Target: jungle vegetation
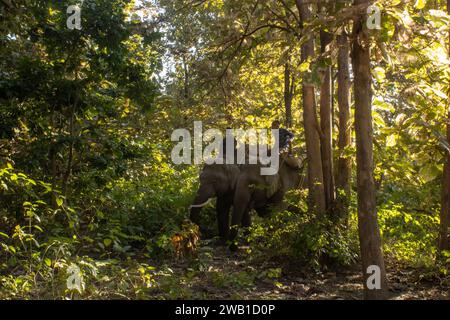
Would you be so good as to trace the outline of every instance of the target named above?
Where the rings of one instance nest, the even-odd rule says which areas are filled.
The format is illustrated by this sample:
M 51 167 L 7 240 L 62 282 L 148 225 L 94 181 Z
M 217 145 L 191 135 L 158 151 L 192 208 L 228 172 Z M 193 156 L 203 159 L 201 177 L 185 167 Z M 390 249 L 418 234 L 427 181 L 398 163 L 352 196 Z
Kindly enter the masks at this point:
M 0 299 L 213 299 L 217 298 L 322 299 L 448 298 L 450 260 L 450 0 L 356 0 L 352 1 L 298 0 L 83 0 L 0 0 Z M 175 165 L 171 160 L 173 130 L 180 127 L 192 130 L 194 121 L 202 121 L 205 128 L 268 128 L 275 119 L 295 134 L 293 149 L 295 156 L 307 158 L 308 188 L 290 191 L 285 198 L 288 209 L 274 212 L 267 218 L 255 217 L 247 233 L 240 233 L 240 243 L 246 243 L 235 253 L 213 244 L 217 231 L 214 205 L 203 208 L 200 227 L 188 220 L 188 209 L 195 196 L 202 165 Z M 370 265 L 380 266 L 381 290 L 370 290 L 365 286 Z M 68 28 L 69 6 L 80 6 L 80 28 Z

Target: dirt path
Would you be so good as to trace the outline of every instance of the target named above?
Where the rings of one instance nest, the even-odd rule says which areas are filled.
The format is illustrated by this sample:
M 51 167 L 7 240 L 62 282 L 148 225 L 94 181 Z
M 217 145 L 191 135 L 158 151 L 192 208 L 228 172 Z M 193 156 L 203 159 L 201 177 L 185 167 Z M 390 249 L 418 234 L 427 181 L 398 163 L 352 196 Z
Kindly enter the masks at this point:
M 159 278 L 161 297 L 169 298 L 206 299 L 312 299 L 362 299 L 362 281 L 359 266 L 336 272 L 315 273 L 298 271 L 302 266 L 295 267 L 296 271 L 291 273 L 292 266 L 288 267 L 286 263 L 280 262 L 255 262 L 243 247 L 237 253 L 231 254 L 226 248 L 213 246 L 203 241 L 196 259 L 180 261 L 164 266 L 167 271 L 162 273 Z M 416 270 L 388 270 L 388 277 L 391 299 L 450 299 L 450 294 L 448 282 L 435 279 L 426 279 Z

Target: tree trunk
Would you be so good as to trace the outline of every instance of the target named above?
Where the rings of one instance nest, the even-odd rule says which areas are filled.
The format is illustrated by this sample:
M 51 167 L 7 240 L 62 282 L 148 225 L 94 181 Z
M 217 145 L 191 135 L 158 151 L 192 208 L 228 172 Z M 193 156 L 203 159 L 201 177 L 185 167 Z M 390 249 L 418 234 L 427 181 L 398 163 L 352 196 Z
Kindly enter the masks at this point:
M 447 154 L 445 163 L 444 164 L 443 177 L 441 199 L 440 227 L 439 248 L 440 251 L 445 250 L 450 250 L 450 234 L 449 230 L 450 226 L 450 152 L 446 150 Z M 450 145 L 450 89 L 449 87 L 448 94 L 449 98 L 448 103 L 447 132 L 447 140 Z M 450 16 L 450 0 L 447 0 L 447 11 Z M 449 47 L 448 49 L 450 57 L 450 32 L 449 35 Z
M 51 178 L 52 192 L 52 206 L 55 210 L 58 207 L 56 199 L 57 199 L 56 189 L 57 179 L 57 164 L 56 162 L 57 150 L 55 134 L 52 134 L 50 143 L 49 148 L 49 166 Z M 55 131 L 55 127 L 56 119 L 55 121 L 56 114 L 54 105 L 52 107 L 50 117 L 50 125 L 52 132 Z
M 74 125 L 75 111 L 77 103 L 76 101 L 71 107 L 70 114 L 69 126 L 70 138 L 71 140 L 69 145 L 68 160 L 66 170 L 63 177 L 62 184 L 62 191 L 63 195 L 67 198 L 68 186 L 69 179 L 72 171 L 73 158 L 74 148 Z
M 442 184 L 441 199 L 440 225 L 439 250 L 441 251 L 446 250 L 450 250 L 450 234 L 449 230 L 450 226 L 450 155 L 447 155 L 446 159 L 446 163 L 444 165 L 443 180 Z M 450 125 L 447 123 L 447 140 L 450 144 Z M 449 114 L 449 120 L 450 118 L 450 112 Z
M 364 297 L 367 299 L 382 299 L 386 298 L 387 288 L 387 282 L 383 255 L 381 247 L 381 238 L 377 220 L 374 177 L 373 176 L 373 137 L 371 97 L 370 43 L 367 33 L 363 28 L 367 17 L 364 15 L 355 18 L 353 29 L 353 41 L 352 58 L 354 77 L 355 107 L 355 116 L 357 159 L 357 180 L 358 202 L 358 217 L 359 237 L 363 271 L 364 283 Z M 367 283 L 371 274 L 369 272 L 369 266 L 375 266 L 379 268 L 380 282 L 380 289 L 370 289 Z M 367 3 L 371 0 L 354 0 L 356 5 Z
M 292 78 L 290 70 L 290 66 L 288 62 L 285 64 L 284 81 L 285 79 L 284 89 L 285 111 L 286 127 L 289 128 L 292 126 L 292 109 L 293 89 L 293 85 L 294 81 Z
M 323 214 L 326 210 L 325 203 L 325 198 L 323 182 L 322 159 L 321 160 L 320 139 L 316 111 L 314 85 L 308 82 L 308 76 L 303 76 L 302 87 L 303 111 L 303 116 L 306 144 L 308 163 L 308 180 L 309 198 L 312 210 L 319 214 Z M 306 61 L 314 56 L 314 39 L 312 37 L 301 46 L 301 61 Z M 300 19 L 301 23 L 308 21 L 311 15 L 310 5 L 303 0 L 296 0 L 296 4 L 300 14 Z
M 189 73 L 186 56 L 184 54 L 182 60 L 183 65 L 184 77 L 184 83 L 183 94 L 185 99 L 188 100 L 190 95 L 189 84 Z
M 331 212 L 335 199 L 334 188 L 333 163 L 332 134 L 332 96 L 331 92 L 332 86 L 331 81 L 331 66 L 325 66 L 323 81 L 321 85 L 320 102 L 320 121 L 322 134 L 321 139 L 321 150 L 325 196 L 326 208 L 328 212 Z M 325 52 L 328 45 L 332 40 L 332 35 L 325 31 L 320 31 L 321 53 Z
M 345 31 L 337 37 L 338 47 L 338 88 L 337 93 L 339 113 L 339 133 L 338 142 L 339 154 L 336 181 L 336 186 L 338 197 L 338 210 L 341 217 L 347 221 L 348 217 L 348 207 L 350 199 L 351 160 L 352 159 L 345 154 L 346 150 L 351 144 L 350 102 L 349 52 L 349 45 L 347 35 Z

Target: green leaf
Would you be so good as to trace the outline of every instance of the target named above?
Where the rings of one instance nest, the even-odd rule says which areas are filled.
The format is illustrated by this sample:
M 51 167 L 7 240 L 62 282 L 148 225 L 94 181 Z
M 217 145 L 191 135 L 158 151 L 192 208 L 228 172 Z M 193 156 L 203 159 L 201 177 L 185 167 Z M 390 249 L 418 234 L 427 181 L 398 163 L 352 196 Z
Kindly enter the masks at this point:
M 57 199 L 56 197 L 56 202 L 58 206 L 62 206 L 63 202 L 63 199 L 58 197 Z
M 374 75 L 376 80 L 381 83 L 386 77 L 384 68 L 380 67 L 375 67 L 373 71 Z
M 6 238 L 8 238 L 10 237 L 6 234 L 2 232 L 0 232 L 0 236 L 2 236 Z
M 420 169 L 420 175 L 423 181 L 425 182 L 429 182 L 437 178 L 441 172 L 440 168 L 439 168 L 435 165 L 426 165 Z
M 112 241 L 112 240 L 107 238 L 103 240 L 104 245 L 107 247 L 111 245 Z
M 6 182 L 5 184 L 2 180 L 1 182 L 1 186 L 4 190 L 8 190 L 8 186 L 6 184 Z
M 415 7 L 420 10 L 421 9 L 423 9 L 424 8 L 426 4 L 426 0 L 417 0 L 415 4 Z
M 44 261 L 45 264 L 50 267 L 52 263 L 52 262 L 50 258 L 45 258 Z

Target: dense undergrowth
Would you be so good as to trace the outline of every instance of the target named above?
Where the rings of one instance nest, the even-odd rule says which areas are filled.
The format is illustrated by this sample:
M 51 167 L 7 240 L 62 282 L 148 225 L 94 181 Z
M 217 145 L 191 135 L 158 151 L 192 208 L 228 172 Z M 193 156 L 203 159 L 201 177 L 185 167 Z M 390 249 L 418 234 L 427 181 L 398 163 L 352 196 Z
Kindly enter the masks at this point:
M 248 298 L 248 289 L 258 282 L 271 284 L 267 297 L 275 299 L 295 274 L 316 276 L 357 267 L 361 277 L 356 200 L 355 100 L 348 104 L 344 124 L 340 123 L 340 103 L 336 92 L 328 92 L 337 108 L 331 108 L 333 151 L 329 163 L 347 158 L 351 192 L 347 217 L 317 216 L 307 210 L 306 191 L 291 192 L 287 197 L 288 208 L 265 219 L 256 217 L 248 235 L 240 234 L 241 252 L 235 255 L 213 243 L 217 230 L 213 203 L 203 209 L 199 236 L 198 227 L 186 220 L 198 182 L 198 166 L 175 166 L 171 159 L 173 129 L 182 128 L 192 131 L 195 121 L 202 121 L 205 129 L 269 128 L 273 120 L 281 120 L 295 135 L 293 148 L 303 159 L 306 153 L 305 128 L 315 126 L 304 117 L 302 81 L 310 79 L 319 95 L 325 65 L 336 72 L 339 45 L 333 42 L 324 53 L 304 62 L 301 54 L 303 34 L 319 36 L 326 29 L 336 40 L 343 30 L 351 31 L 351 24 L 333 9 L 325 13 L 333 18 L 299 25 L 295 1 L 285 7 L 276 1 L 201 1 L 196 6 L 179 1 L 85 0 L 79 29 L 67 28 L 67 9 L 78 1 L 10 0 L 0 7 L 0 299 L 74 299 Z M 388 272 L 412 268 L 432 280 L 449 276 L 449 255 L 445 251 L 437 258 L 441 185 L 446 154 L 450 147 L 444 136 L 447 118 L 449 75 L 447 48 L 449 17 L 443 10 L 444 1 L 382 0 L 382 24 L 371 34 L 371 51 L 372 105 L 374 152 L 373 163 L 379 222 Z M 342 132 L 349 130 L 345 148 L 337 144 Z M 354 88 L 349 84 L 347 95 L 354 96 Z
M 7 164 L 0 171 L 1 195 L 11 201 L 2 204 L 0 239 L 0 268 L 0 298 L 49 298 L 54 299 L 77 298 L 202 298 L 188 290 L 189 277 L 193 278 L 208 269 L 214 247 L 197 248 L 196 252 L 187 252 L 187 257 L 179 257 L 173 242 L 175 236 L 187 237 L 192 230 L 184 223 L 197 181 L 197 168 L 175 168 L 167 164 L 162 160 L 131 177 L 125 177 L 106 183 L 103 190 L 88 194 L 72 204 L 48 183 L 36 180 Z M 354 204 L 347 224 L 337 223 L 311 215 L 306 209 L 306 191 L 296 191 L 288 194 L 289 209 L 264 218 L 256 217 L 247 239 L 242 232 L 240 241 L 249 245 L 245 250 L 253 263 L 271 263 L 277 267 L 268 268 L 266 274 L 238 273 L 226 277 L 219 272 L 209 272 L 213 286 L 223 287 L 244 286 L 260 276 L 276 279 L 288 264 L 312 272 L 322 272 L 350 267 L 357 263 L 359 254 L 356 218 Z M 412 189 L 399 189 L 395 186 L 387 185 L 379 193 L 379 219 L 388 261 L 445 276 L 448 271 L 444 264 L 436 264 L 435 244 L 438 228 L 437 209 L 422 205 L 427 199 L 417 198 L 425 193 Z M 216 236 L 214 210 L 211 205 L 203 210 L 204 239 Z M 181 260 L 186 262 L 189 271 L 181 276 L 174 273 L 170 265 Z M 52 198 L 56 203 L 56 207 L 52 207 Z M 146 169 L 154 173 L 148 176 Z

